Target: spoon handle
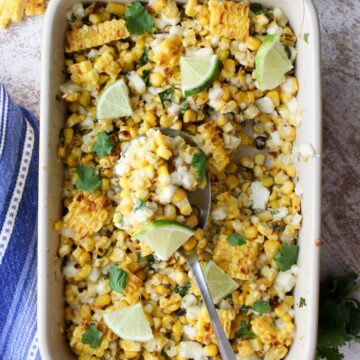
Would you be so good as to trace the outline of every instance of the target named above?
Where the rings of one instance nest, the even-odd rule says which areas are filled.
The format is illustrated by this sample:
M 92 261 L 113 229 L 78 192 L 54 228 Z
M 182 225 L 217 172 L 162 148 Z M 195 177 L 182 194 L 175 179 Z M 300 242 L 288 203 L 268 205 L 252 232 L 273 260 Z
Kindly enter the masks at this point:
M 235 355 L 228 339 L 224 331 L 216 310 L 215 306 L 211 297 L 203 272 L 201 268 L 200 263 L 196 254 L 196 259 L 192 259 L 188 262 L 193 273 L 205 304 L 207 308 L 214 332 L 217 338 L 218 346 L 221 356 L 222 360 L 236 360 Z

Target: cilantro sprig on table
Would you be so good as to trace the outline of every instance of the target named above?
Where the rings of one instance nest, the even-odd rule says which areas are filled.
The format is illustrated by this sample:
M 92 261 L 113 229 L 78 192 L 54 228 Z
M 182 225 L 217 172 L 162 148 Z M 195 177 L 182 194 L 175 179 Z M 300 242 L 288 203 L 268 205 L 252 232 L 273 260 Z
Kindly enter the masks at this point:
M 360 342 L 360 301 L 351 298 L 351 295 L 356 288 L 356 281 L 359 275 L 353 273 L 338 278 L 330 277 L 321 284 L 320 291 L 319 322 L 316 359 L 337 360 L 344 359 L 344 355 L 340 353 L 339 348 L 346 344 L 347 342 L 352 341 Z
M 95 168 L 90 166 L 88 166 L 81 164 L 76 168 L 76 172 L 78 176 L 78 178 L 76 182 L 76 188 L 87 192 L 93 192 L 101 186 L 101 177 L 95 173 Z
M 154 25 L 154 21 L 152 16 L 144 6 L 141 2 L 135 2 L 130 6 L 128 7 L 125 13 L 126 26 L 128 30 L 131 34 L 142 34 L 146 32 L 150 32 Z
M 86 330 L 83 334 L 81 339 L 81 343 L 90 345 L 92 348 L 96 348 L 100 345 L 103 334 L 100 330 L 98 330 L 96 326 L 92 324 L 88 326 Z

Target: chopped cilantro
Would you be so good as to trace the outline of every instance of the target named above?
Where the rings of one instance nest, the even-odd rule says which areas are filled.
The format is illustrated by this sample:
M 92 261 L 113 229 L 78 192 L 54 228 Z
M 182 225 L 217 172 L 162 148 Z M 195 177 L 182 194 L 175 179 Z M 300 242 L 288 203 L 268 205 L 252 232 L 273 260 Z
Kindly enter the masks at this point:
M 76 182 L 76 188 L 80 190 L 83 190 L 87 192 L 93 192 L 101 186 L 101 180 L 100 176 L 96 175 L 95 172 L 95 168 L 90 166 L 83 165 L 81 164 L 76 168 L 76 172 L 78 176 L 78 178 Z
M 148 70 L 143 70 L 142 73 L 142 77 L 144 81 L 146 86 L 148 87 L 151 86 L 150 77 L 150 71 Z
M 248 330 L 247 325 L 245 320 L 241 320 L 241 325 L 240 329 L 236 331 L 235 336 L 236 338 L 247 339 L 252 339 L 256 336 L 255 335 L 251 330 Z
M 339 348 L 343 346 L 350 341 L 360 342 L 360 301 L 349 298 L 356 287 L 357 274 L 352 273 L 348 275 L 336 278 L 330 276 L 325 282 L 321 283 L 320 292 L 319 320 L 318 329 L 318 341 L 317 346 L 316 359 L 337 360 L 343 359 L 344 355 L 340 353 Z
M 201 150 L 198 150 L 193 156 L 192 158 L 191 165 L 196 171 L 198 180 L 201 181 L 205 180 L 206 176 L 206 161 L 207 161 L 205 153 Z
M 110 273 L 109 284 L 110 288 L 119 293 L 120 293 L 125 289 L 126 285 L 126 281 L 127 275 L 126 271 L 120 268 L 115 265 L 112 265 L 110 269 Z
M 258 301 L 253 304 L 252 309 L 254 311 L 261 314 L 265 313 L 269 313 L 271 311 L 271 307 L 268 301 Z
M 291 245 L 283 244 L 278 252 L 275 257 L 275 260 L 278 266 L 281 271 L 286 271 L 290 269 L 292 265 L 296 264 L 298 256 L 299 251 L 299 247 L 296 245 Z
M 250 9 L 253 13 L 257 15 L 263 13 L 264 11 L 264 9 L 262 5 L 258 3 L 251 3 L 250 5 Z
M 146 64 L 149 60 L 149 49 L 147 46 L 144 50 L 144 51 L 139 61 L 140 65 L 142 65 L 142 66 Z
M 309 37 L 309 33 L 304 33 L 304 40 L 308 45 Z
M 86 330 L 83 334 L 81 340 L 82 344 L 89 344 L 92 348 L 96 348 L 100 345 L 103 334 L 101 331 L 99 331 L 95 325 L 89 325 Z
M 171 87 L 163 91 L 158 93 L 158 95 L 160 99 L 163 106 L 165 106 L 165 102 L 168 101 L 170 101 L 172 98 L 173 93 L 174 89 L 175 88 Z
M 185 100 L 181 102 L 180 107 L 180 114 L 182 115 L 184 114 L 188 107 L 188 102 L 185 98 Z
M 179 293 L 181 296 L 185 296 L 187 293 L 190 287 L 190 283 L 188 281 L 184 286 L 176 285 L 175 289 L 174 287 L 174 292 Z
M 306 299 L 302 297 L 301 296 L 299 303 L 299 308 L 301 308 L 307 306 L 306 301 Z
M 233 234 L 229 236 L 228 235 L 227 239 L 226 239 L 229 244 L 233 246 L 240 245 L 244 245 L 246 244 L 246 240 L 244 238 L 241 234 Z
M 243 305 L 240 307 L 240 311 L 243 313 L 247 313 L 250 308 L 251 307 Z
M 92 147 L 92 151 L 96 153 L 97 156 L 102 157 L 106 156 L 111 154 L 112 149 L 115 144 L 105 131 L 98 133 L 96 140 L 93 145 Z
M 133 210 L 133 211 L 137 211 L 142 209 L 147 206 L 145 201 L 141 199 L 137 199 L 134 205 Z
M 152 16 L 144 6 L 141 2 L 133 2 L 127 9 L 125 13 L 126 26 L 128 30 L 131 34 L 142 34 L 146 32 L 150 32 L 154 24 L 154 21 Z

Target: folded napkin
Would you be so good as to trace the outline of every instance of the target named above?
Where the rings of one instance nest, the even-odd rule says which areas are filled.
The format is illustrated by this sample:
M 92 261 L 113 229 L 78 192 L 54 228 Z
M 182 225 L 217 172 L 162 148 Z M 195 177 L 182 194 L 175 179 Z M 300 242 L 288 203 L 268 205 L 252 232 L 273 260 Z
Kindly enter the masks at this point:
M 6 91 L 4 86 L 0 83 L 0 360 L 27 360 L 40 359 L 36 334 L 36 275 L 37 207 L 38 185 L 38 145 L 39 125 L 37 119 L 29 112 L 13 102 Z

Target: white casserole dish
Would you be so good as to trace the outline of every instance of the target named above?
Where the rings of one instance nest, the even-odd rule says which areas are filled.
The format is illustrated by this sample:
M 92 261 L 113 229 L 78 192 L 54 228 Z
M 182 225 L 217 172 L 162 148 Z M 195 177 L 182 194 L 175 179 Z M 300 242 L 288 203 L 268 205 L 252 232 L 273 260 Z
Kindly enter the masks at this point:
M 63 104 L 55 98 L 59 92 L 59 86 L 64 80 L 64 39 L 66 28 L 66 10 L 81 0 L 52 0 L 47 11 L 43 33 L 41 95 L 39 196 L 38 289 L 38 332 L 40 349 L 43 360 L 54 360 L 75 359 L 60 331 L 63 323 L 63 284 L 57 252 L 59 235 L 53 228 L 53 223 L 61 217 L 61 189 L 63 178 L 62 164 L 57 157 L 58 136 L 64 120 L 64 111 Z M 320 210 L 321 178 L 321 94 L 319 40 L 319 30 L 316 12 L 311 0 L 255 0 L 266 6 L 279 7 L 284 10 L 298 38 L 298 52 L 296 74 L 299 80 L 299 90 L 298 99 L 304 111 L 302 125 L 298 130 L 297 143 L 311 143 L 317 155 L 306 162 L 298 163 L 299 182 L 304 190 L 302 205 L 303 224 L 299 238 L 300 251 L 298 263 L 299 271 L 295 294 L 296 301 L 295 308 L 296 332 L 294 341 L 286 360 L 313 360 L 317 333 L 319 267 Z M 306 306 L 299 308 L 300 297 L 306 298 Z M 303 39 L 305 33 L 309 34 L 308 44 Z

